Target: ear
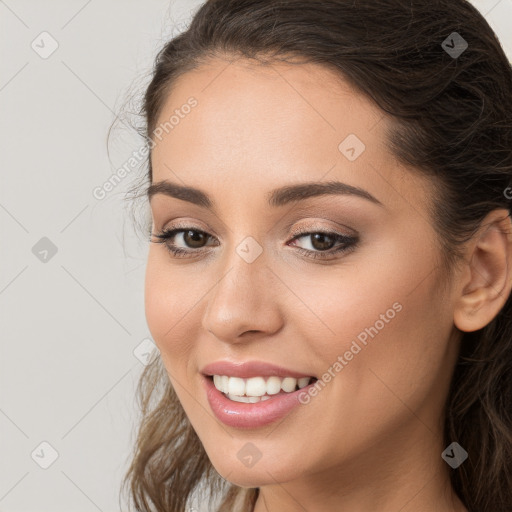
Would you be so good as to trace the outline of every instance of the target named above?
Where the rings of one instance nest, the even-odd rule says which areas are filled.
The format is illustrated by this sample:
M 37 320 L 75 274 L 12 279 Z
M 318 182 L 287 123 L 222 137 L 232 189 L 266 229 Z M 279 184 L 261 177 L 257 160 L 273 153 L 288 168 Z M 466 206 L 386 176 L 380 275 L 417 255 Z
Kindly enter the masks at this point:
M 461 275 L 461 290 L 457 297 L 454 312 L 454 322 L 457 328 L 466 332 L 475 331 L 484 327 L 493 320 L 505 303 L 511 291 L 512 285 L 512 223 L 507 209 L 497 209 L 490 212 L 482 222 L 480 228 L 469 243 L 464 265 Z

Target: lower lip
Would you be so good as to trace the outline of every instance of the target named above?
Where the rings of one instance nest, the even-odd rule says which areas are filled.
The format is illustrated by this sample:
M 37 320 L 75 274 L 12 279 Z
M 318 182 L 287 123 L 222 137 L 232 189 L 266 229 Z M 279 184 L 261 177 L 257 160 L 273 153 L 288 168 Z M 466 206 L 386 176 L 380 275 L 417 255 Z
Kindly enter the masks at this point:
M 314 382 L 305 387 L 290 393 L 285 393 L 274 395 L 269 399 L 255 403 L 236 402 L 229 399 L 214 386 L 213 380 L 203 375 L 204 383 L 208 400 L 211 408 L 217 419 L 229 426 L 237 428 L 256 428 L 264 426 L 274 422 L 284 417 L 295 407 L 301 404 L 299 400 L 299 394 L 308 391 L 309 387 L 314 385 Z

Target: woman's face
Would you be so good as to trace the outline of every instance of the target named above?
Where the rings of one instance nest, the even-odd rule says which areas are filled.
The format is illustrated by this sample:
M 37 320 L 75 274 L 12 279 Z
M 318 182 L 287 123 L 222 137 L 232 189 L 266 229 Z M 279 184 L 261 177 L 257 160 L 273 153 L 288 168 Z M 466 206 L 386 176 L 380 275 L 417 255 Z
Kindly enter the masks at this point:
M 432 192 L 429 181 L 398 164 L 388 151 L 383 131 L 388 122 L 379 109 L 330 71 L 315 64 L 293 66 L 281 63 L 266 67 L 243 60 L 231 63 L 215 60 L 179 77 L 160 114 L 152 157 L 153 185 L 163 182 L 198 189 L 210 199 L 157 186 L 150 198 L 154 234 L 177 228 L 183 229 L 165 242 L 189 253 L 173 256 L 163 243 L 150 245 L 146 278 L 146 318 L 176 393 L 215 468 L 225 478 L 243 487 L 334 475 L 377 472 L 376 458 L 441 461 L 441 416 L 457 348 L 450 291 L 441 294 L 440 248 L 427 211 Z M 251 393 L 266 392 L 271 397 L 251 404 L 226 398 L 203 373 L 252 378 Z M 217 362 L 262 364 L 238 370 L 228 367 L 207 372 L 204 367 Z M 293 376 L 315 377 L 318 381 L 292 393 Z M 286 388 L 274 396 L 267 380 L 273 375 L 289 376 L 288 381 L 272 379 Z M 249 381 L 219 378 L 235 394 Z M 327 183 L 340 183 L 337 189 L 318 194 Z M 302 193 L 292 193 L 293 187 L 307 183 Z M 272 372 L 267 363 L 283 368 L 282 372 Z

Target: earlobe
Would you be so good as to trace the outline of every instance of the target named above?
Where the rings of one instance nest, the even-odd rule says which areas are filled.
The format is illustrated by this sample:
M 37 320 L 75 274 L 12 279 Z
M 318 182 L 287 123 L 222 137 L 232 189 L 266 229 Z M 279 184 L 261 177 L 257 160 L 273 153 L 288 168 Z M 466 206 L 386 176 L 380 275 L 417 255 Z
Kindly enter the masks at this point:
M 454 325 L 462 331 L 469 332 L 478 330 L 489 324 L 502 308 L 511 292 L 512 286 L 512 225 L 509 213 L 506 209 L 497 209 L 490 212 L 482 222 L 481 227 L 468 246 L 468 252 L 460 288 L 460 293 L 454 309 Z

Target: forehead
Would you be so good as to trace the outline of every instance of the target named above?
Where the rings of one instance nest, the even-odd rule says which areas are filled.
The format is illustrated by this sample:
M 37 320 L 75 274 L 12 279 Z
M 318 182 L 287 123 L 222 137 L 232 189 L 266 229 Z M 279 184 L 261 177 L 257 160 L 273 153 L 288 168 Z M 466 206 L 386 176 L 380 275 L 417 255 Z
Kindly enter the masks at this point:
M 400 166 L 388 151 L 384 135 L 387 118 L 373 102 L 357 91 L 333 70 L 316 64 L 273 63 L 265 65 L 244 59 L 231 61 L 214 59 L 180 76 L 167 97 L 156 124 L 164 128 L 152 151 L 153 182 L 176 178 L 191 185 L 207 186 L 215 197 L 215 190 L 225 193 L 227 183 L 233 191 L 265 191 L 276 186 L 303 181 L 336 180 L 364 188 L 377 197 L 385 182 L 388 186 L 397 180 L 398 194 L 408 195 L 406 180 L 414 178 Z M 196 101 L 193 108 L 183 108 L 192 98 Z M 174 116 L 172 127 L 168 121 Z
M 370 133 L 383 117 L 383 113 L 365 97 L 354 90 L 333 71 L 315 64 L 299 64 L 275 63 L 264 65 L 252 60 L 240 59 L 231 62 L 215 59 L 179 77 L 163 105 L 157 124 L 163 126 L 193 96 L 197 101 L 197 106 L 167 133 L 163 133 L 167 147 L 190 141 L 191 136 L 205 150 L 214 148 L 216 153 L 227 148 L 231 149 L 243 141 L 244 151 L 258 152 L 259 145 L 265 143 L 268 149 L 279 146 L 281 151 L 296 151 L 298 146 L 305 150 L 322 145 L 324 150 L 330 148 L 330 156 L 337 155 L 337 145 L 350 133 L 356 134 L 371 146 L 375 146 L 379 139 L 379 131 Z

